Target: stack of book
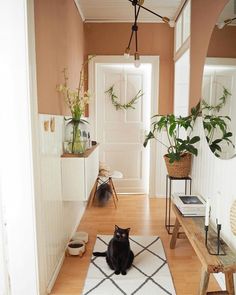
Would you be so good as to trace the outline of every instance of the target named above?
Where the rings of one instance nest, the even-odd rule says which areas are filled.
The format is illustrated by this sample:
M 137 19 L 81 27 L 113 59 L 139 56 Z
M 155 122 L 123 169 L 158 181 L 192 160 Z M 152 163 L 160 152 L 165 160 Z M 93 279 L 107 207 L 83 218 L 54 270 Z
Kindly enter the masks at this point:
M 204 200 L 204 199 L 197 195 L 186 195 L 177 193 L 173 193 L 175 194 L 172 194 L 172 200 L 183 216 L 205 216 L 206 204 L 206 203 Z

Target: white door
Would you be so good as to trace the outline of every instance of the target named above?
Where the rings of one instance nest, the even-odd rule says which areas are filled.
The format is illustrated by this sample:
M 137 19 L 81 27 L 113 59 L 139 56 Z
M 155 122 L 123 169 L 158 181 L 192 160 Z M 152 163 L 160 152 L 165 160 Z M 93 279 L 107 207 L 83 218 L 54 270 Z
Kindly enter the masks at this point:
M 100 144 L 100 160 L 110 166 L 111 170 L 120 170 L 123 174 L 123 179 L 115 181 L 116 190 L 120 193 L 148 193 L 149 173 L 149 148 L 144 148 L 143 143 L 145 136 L 145 131 L 150 128 L 151 104 L 151 74 L 152 68 L 150 64 L 144 64 L 139 69 L 135 68 L 133 64 L 98 64 L 96 74 L 97 132 L 97 139 Z M 134 105 L 134 109 L 130 108 L 126 110 L 117 109 L 112 103 L 110 95 L 104 93 L 113 85 L 117 100 L 122 104 L 126 104 L 141 90 L 144 94 Z

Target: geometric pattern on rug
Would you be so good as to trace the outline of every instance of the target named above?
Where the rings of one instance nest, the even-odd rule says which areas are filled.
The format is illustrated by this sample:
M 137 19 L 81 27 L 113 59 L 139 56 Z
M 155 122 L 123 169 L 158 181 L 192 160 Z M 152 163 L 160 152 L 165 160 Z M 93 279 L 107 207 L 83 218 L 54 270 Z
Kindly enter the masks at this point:
M 92 256 L 82 295 L 92 294 L 90 295 L 121 295 L 119 294 L 129 295 L 133 294 L 138 295 L 150 295 L 154 294 L 159 295 L 176 295 L 175 289 L 161 240 L 156 236 L 130 236 L 130 245 L 135 257 L 131 268 L 127 271 L 127 275 L 117 275 L 107 265 L 105 257 L 96 257 Z M 109 242 L 113 235 L 98 235 L 96 241 L 93 251 L 102 252 L 106 251 Z

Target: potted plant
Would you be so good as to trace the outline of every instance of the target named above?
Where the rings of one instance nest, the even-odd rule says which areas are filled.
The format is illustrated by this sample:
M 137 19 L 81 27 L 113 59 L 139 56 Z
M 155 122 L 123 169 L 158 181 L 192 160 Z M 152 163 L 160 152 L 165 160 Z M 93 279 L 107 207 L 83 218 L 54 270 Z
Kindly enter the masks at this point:
M 57 86 L 57 90 L 63 95 L 65 102 L 69 108 L 71 113 L 71 117 L 64 120 L 67 121 L 65 133 L 66 138 L 64 144 L 64 152 L 76 154 L 85 152 L 87 141 L 87 133 L 84 127 L 84 124 L 89 123 L 81 117 L 85 114 L 85 110 L 89 102 L 89 98 L 90 96 L 88 92 L 84 90 L 84 84 L 85 80 L 84 73 L 84 68 L 87 63 L 94 57 L 92 56 L 83 64 L 80 71 L 80 75 L 78 88 L 74 90 L 70 89 L 68 85 L 68 77 L 66 67 L 63 71 L 64 83 Z
M 223 86 L 223 92 L 222 97 L 219 98 L 219 103 L 216 105 L 209 105 L 204 99 L 191 109 L 190 115 L 185 117 L 177 116 L 172 114 L 168 115 L 157 115 L 153 116 L 154 121 L 152 124 L 152 129 L 146 137 L 143 145 L 145 148 L 149 140 L 155 139 L 167 148 L 167 153 L 164 157 L 168 173 L 171 177 L 182 178 L 188 176 L 191 169 L 191 159 L 192 155 L 197 156 L 198 151 L 195 145 L 200 139 L 199 135 L 191 137 L 192 130 L 197 117 L 201 115 L 203 120 L 203 125 L 206 135 L 207 141 L 212 152 L 218 157 L 221 150 L 221 144 L 225 143 L 234 147 L 234 145 L 230 138 L 232 137 L 232 132 L 228 131 L 228 124 L 231 120 L 229 116 L 225 116 L 219 115 L 220 110 L 224 107 L 229 96 L 231 95 L 227 89 Z M 168 144 L 161 141 L 157 138 L 157 134 L 163 130 L 167 132 Z
M 165 162 L 167 167 L 168 174 L 173 177 L 182 178 L 188 176 L 190 172 L 191 166 L 191 156 L 193 155 L 197 156 L 198 151 L 195 145 L 201 138 L 198 136 L 191 136 L 191 133 L 196 117 L 199 113 L 200 104 L 198 104 L 196 108 L 192 108 L 190 115 L 185 117 L 177 116 L 173 114 L 163 115 L 156 115 L 152 118 L 156 120 L 152 124 L 152 129 L 146 137 L 143 145 L 145 148 L 149 140 L 155 139 L 165 146 L 166 146 L 167 150 L 167 154 L 164 155 Z M 168 140 L 168 144 L 161 141 L 157 138 L 157 134 L 162 131 L 166 131 Z

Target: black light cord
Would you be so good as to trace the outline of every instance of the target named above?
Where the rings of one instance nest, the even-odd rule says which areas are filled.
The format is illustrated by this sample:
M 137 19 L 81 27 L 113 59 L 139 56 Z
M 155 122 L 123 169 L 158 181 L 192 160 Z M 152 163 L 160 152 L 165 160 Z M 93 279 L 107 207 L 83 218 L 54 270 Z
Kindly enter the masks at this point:
M 130 47 L 132 40 L 134 32 L 136 32 L 137 24 L 137 22 L 140 10 L 140 6 L 138 9 L 138 12 L 135 4 L 135 20 L 133 25 L 132 28 L 130 39 L 128 45 L 128 47 L 126 48 L 130 49 Z M 137 39 L 137 34 L 136 33 L 136 38 Z M 137 43 L 137 41 L 138 40 L 136 40 L 136 45 Z

